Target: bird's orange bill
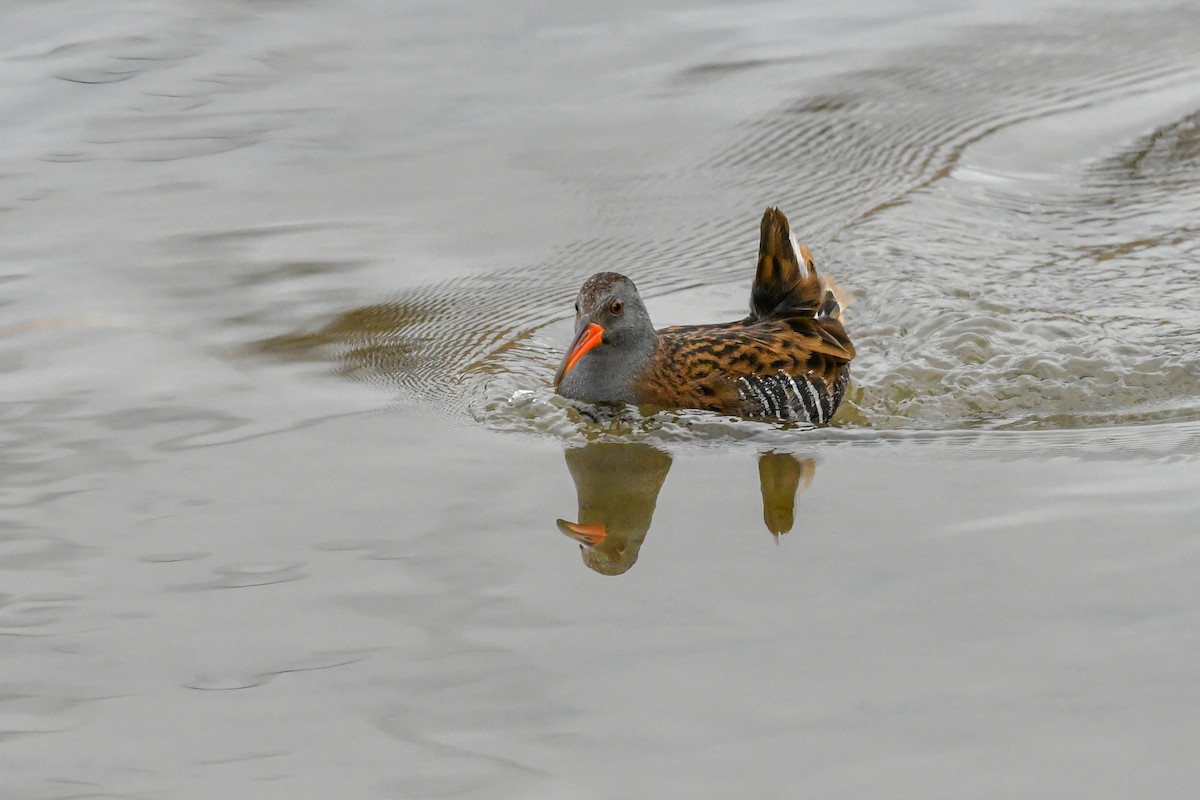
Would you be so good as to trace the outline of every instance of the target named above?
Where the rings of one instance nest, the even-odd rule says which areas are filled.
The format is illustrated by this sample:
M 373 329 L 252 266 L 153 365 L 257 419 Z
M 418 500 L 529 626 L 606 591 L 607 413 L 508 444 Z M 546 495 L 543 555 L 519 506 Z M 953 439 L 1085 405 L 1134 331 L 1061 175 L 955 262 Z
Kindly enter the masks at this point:
M 574 523 L 559 519 L 557 524 L 561 532 L 588 547 L 596 547 L 606 538 L 607 534 L 604 523 L 590 524 Z
M 554 386 L 557 387 L 568 372 L 572 369 L 582 356 L 601 342 L 605 329 L 596 323 L 589 323 L 581 329 L 559 368 L 554 379 Z

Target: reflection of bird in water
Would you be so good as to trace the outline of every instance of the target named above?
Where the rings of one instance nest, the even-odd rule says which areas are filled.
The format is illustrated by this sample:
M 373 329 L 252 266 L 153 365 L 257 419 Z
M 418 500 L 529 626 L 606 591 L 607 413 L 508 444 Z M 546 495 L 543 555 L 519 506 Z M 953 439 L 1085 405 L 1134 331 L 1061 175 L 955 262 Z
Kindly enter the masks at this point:
M 785 215 L 772 207 L 763 214 L 757 269 L 751 291 L 749 316 L 739 321 L 721 324 L 671 327 L 656 332 L 633 282 L 618 273 L 599 273 L 586 280 L 576 299 L 576 335 L 555 377 L 554 386 L 564 396 L 588 402 L 634 403 L 648 408 L 692 408 L 742 416 L 827 424 L 839 405 L 849 382 L 849 364 L 856 352 L 842 325 L 843 299 L 831 280 L 818 274 L 809 252 L 792 237 Z
M 646 444 L 605 442 L 567 450 L 565 458 L 576 487 L 578 502 L 578 522 L 558 521 L 559 530 L 580 542 L 584 561 L 592 569 L 602 574 L 613 575 L 624 573 L 636 562 L 640 548 L 650 526 L 658 495 L 672 463 L 669 455 Z
M 815 475 L 815 461 L 809 458 L 799 459 L 788 453 L 767 452 L 761 455 L 759 461 L 759 473 L 763 504 L 763 519 L 769 531 L 776 536 L 790 531 L 794 523 L 794 506 L 797 493 L 807 488 Z
M 578 502 L 578 522 L 557 520 L 559 529 L 579 543 L 584 562 L 594 571 L 607 575 L 621 575 L 634 564 L 650 527 L 658 496 L 673 461 L 668 454 L 642 443 L 602 442 L 567 450 L 564 456 L 576 487 Z M 776 538 L 793 527 L 795 496 L 809 485 L 816 473 L 813 459 L 799 459 L 788 453 L 768 452 L 759 457 L 759 471 L 764 523 Z

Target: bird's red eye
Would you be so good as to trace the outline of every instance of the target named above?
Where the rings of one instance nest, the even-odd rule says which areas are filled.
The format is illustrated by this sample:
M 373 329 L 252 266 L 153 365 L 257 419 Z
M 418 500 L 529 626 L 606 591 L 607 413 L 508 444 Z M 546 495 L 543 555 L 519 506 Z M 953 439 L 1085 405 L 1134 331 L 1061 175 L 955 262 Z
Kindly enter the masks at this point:
M 623 304 L 620 298 L 612 301 L 610 305 L 609 310 L 611 314 L 616 315 L 620 314 L 623 308 Z

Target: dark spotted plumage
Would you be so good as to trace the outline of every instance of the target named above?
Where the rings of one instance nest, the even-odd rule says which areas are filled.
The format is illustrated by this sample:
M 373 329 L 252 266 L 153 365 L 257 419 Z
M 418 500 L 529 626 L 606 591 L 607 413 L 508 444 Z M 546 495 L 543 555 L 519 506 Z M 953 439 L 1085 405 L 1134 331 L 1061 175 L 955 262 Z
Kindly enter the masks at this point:
M 720 324 L 672 327 L 654 332 L 633 282 L 615 273 L 599 273 L 588 280 L 579 292 L 576 340 L 556 378 L 556 386 L 563 395 L 593 402 L 628 402 L 659 409 L 694 408 L 748 417 L 828 423 L 842 400 L 849 382 L 849 363 L 856 353 L 841 323 L 842 304 L 832 282 L 819 276 L 808 251 L 792 239 L 786 218 L 778 209 L 767 209 L 762 220 L 759 257 L 751 292 L 750 315 L 740 321 Z

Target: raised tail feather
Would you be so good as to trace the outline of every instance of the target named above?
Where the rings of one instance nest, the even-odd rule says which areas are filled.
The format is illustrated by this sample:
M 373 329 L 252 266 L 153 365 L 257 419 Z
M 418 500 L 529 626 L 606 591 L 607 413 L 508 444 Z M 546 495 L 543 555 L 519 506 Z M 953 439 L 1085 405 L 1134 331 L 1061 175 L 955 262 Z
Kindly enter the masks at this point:
M 751 292 L 751 316 L 755 318 L 784 318 L 796 316 L 841 318 L 841 312 L 848 303 L 846 297 L 833 281 L 818 274 L 810 252 L 792 236 L 787 218 L 778 208 L 768 208 L 762 218 L 757 269 Z

